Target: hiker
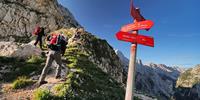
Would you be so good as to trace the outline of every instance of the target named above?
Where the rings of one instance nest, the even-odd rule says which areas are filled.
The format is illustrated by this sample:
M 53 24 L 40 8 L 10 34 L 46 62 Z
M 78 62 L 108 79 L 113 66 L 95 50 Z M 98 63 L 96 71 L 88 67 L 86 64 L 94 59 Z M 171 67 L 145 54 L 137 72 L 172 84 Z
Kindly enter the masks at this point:
M 72 36 L 69 40 L 69 42 L 73 42 L 74 41 L 78 42 L 80 41 L 76 41 L 79 40 L 81 38 L 81 34 L 85 33 L 84 32 L 84 29 L 82 28 L 77 28 Z
M 84 32 L 84 29 L 83 28 L 79 28 L 75 31 L 77 32 L 71 37 L 74 39 L 80 39 L 80 35 Z
M 51 66 L 53 61 L 55 60 L 58 65 L 56 69 L 56 73 L 55 78 L 57 79 L 61 79 L 61 67 L 62 69 L 61 53 L 62 51 L 61 50 L 63 43 L 66 45 L 68 43 L 65 43 L 63 42 L 67 40 L 61 40 L 63 39 L 67 39 L 62 37 L 64 37 L 64 35 L 56 33 L 54 33 L 52 34 L 47 37 L 49 52 L 47 56 L 47 58 L 46 62 L 45 67 L 44 67 L 40 77 L 37 83 L 38 87 L 39 86 L 43 84 L 47 83 L 45 80 L 46 75 L 50 66 Z M 65 65 L 66 71 L 67 69 L 66 76 L 68 72 L 68 69 Z
M 40 45 L 39 43 L 40 46 L 40 49 L 43 50 L 42 45 L 42 36 L 45 36 L 44 32 L 44 28 L 42 27 L 38 27 L 40 26 L 36 27 L 35 31 L 32 33 L 37 36 L 36 39 L 35 44 L 34 42 L 35 47 L 39 41 Z

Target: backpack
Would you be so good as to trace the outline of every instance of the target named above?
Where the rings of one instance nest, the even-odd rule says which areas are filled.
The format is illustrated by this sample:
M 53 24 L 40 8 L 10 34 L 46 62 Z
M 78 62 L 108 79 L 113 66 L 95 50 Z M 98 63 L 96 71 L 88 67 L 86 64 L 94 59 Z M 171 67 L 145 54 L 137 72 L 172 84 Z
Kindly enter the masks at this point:
M 50 38 L 50 45 L 57 45 L 59 40 L 58 41 L 59 37 L 58 39 L 59 35 L 56 34 L 52 34 Z
M 61 51 L 62 57 L 64 55 L 67 47 L 68 42 L 66 37 L 62 35 L 61 34 L 61 38 L 59 42 L 60 42 L 61 46 Z
M 34 35 L 38 35 L 39 31 L 40 33 L 41 28 L 39 26 L 35 27 L 35 28 L 32 34 Z
M 66 41 L 64 37 L 65 36 L 61 36 L 63 35 L 53 33 L 52 35 L 51 33 L 51 35 L 48 40 L 49 40 L 49 48 L 53 50 L 58 50 L 65 51 L 64 48 L 66 49 L 67 42 Z

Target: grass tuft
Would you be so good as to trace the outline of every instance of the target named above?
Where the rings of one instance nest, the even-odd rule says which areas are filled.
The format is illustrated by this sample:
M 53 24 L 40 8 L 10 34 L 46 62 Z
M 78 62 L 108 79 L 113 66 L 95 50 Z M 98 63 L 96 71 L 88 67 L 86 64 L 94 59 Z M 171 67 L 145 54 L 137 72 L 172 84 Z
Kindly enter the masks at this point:
M 32 55 L 27 61 L 27 63 L 37 64 L 40 63 L 44 62 L 44 58 L 39 57 L 41 56 Z
M 33 96 L 34 100 L 54 100 L 52 95 L 50 91 L 46 89 L 39 89 L 41 88 L 37 89 L 36 92 L 35 90 Z
M 14 89 L 18 89 L 25 88 L 23 87 L 29 86 L 35 83 L 35 82 L 31 80 L 24 76 L 20 77 L 18 77 L 12 84 L 12 88 Z

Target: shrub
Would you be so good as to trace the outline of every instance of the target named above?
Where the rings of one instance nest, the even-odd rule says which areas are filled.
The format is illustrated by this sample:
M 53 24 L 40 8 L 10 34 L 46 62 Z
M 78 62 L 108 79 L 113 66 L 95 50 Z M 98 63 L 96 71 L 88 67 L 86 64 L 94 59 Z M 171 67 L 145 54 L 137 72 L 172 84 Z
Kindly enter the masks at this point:
M 53 96 L 49 90 L 45 89 L 40 89 L 40 88 L 36 90 L 33 95 L 34 99 L 35 100 L 53 100 L 54 99 Z
M 0 63 L 4 65 L 8 65 L 13 67 L 9 67 L 10 72 L 5 72 L 4 76 L 3 74 L 3 78 L 2 80 L 6 82 L 12 82 L 18 78 L 16 77 L 23 76 L 30 76 L 30 74 L 34 72 L 35 73 L 41 73 L 41 71 L 43 67 L 44 61 L 46 59 L 39 57 L 32 57 L 27 60 L 23 59 L 14 58 L 6 57 L 0 57 Z
M 14 89 L 18 89 L 23 88 L 27 86 L 31 85 L 35 82 L 31 80 L 26 77 L 19 77 L 13 82 L 12 87 Z
M 53 88 L 55 92 L 55 97 L 58 96 L 56 97 L 64 98 L 67 93 L 68 95 L 67 91 L 69 90 L 69 85 L 67 84 L 57 84 L 59 85 L 55 85 Z
M 143 100 L 138 97 L 134 97 L 134 100 Z
M 44 59 L 39 56 L 32 55 L 30 58 L 30 59 L 27 60 L 28 63 L 38 64 L 39 63 L 44 62 Z

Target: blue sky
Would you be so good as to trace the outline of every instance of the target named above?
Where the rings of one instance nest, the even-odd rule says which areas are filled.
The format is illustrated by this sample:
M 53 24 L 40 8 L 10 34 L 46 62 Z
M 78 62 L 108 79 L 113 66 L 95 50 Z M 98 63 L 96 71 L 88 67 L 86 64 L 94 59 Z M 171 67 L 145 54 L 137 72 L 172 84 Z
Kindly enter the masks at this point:
M 153 36 L 155 40 L 155 47 L 153 48 L 140 45 L 138 46 L 137 57 L 141 59 L 144 63 L 148 63 L 152 62 L 157 63 L 169 65 L 176 65 L 184 67 L 192 67 L 197 64 L 200 64 L 200 47 L 199 43 L 200 39 L 200 24 L 199 26 L 200 20 L 200 11 L 199 13 L 200 5 L 199 7 L 200 1 L 198 0 L 134 0 L 134 5 L 140 8 L 143 16 L 147 19 L 154 21 L 154 25 L 150 31 L 139 31 L 139 33 L 145 35 L 149 36 Z M 122 51 L 127 58 L 129 58 L 130 50 L 130 43 L 122 42 L 123 41 L 118 41 L 115 37 L 116 32 L 124 25 L 132 22 L 133 20 L 130 15 L 129 6 L 130 0 L 58 0 L 60 4 L 66 7 L 72 12 L 76 19 L 86 30 L 103 39 L 106 39 L 111 46 Z

